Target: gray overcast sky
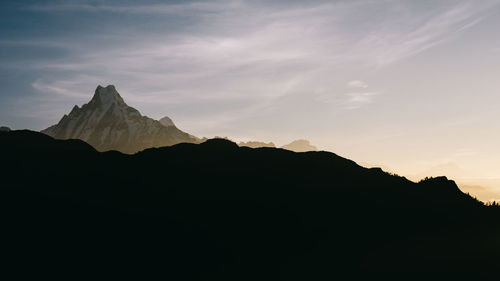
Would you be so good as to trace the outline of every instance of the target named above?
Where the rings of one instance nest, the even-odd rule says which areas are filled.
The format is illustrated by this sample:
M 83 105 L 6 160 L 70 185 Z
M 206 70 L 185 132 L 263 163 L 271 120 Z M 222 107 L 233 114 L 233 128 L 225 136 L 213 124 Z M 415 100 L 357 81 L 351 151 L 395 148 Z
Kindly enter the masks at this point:
M 15 128 L 42 129 L 56 122 L 76 104 L 81 105 L 90 99 L 97 85 L 114 84 L 127 103 L 152 118 L 171 117 L 181 129 L 198 136 L 228 136 L 236 140 L 263 140 L 283 144 L 297 138 L 306 138 L 319 147 L 358 161 L 386 165 L 403 174 L 415 173 L 443 163 L 455 163 L 468 172 L 471 177 L 500 178 L 500 129 L 500 78 L 500 0 L 475 0 L 409 1 L 399 0 L 299 1 L 4 1 L 0 5 L 0 123 Z

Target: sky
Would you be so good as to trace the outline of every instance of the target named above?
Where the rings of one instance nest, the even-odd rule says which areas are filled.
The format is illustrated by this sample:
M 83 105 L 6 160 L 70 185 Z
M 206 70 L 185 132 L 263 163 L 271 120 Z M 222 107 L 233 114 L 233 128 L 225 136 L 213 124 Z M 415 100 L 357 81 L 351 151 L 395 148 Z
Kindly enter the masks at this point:
M 259 140 L 283 145 L 297 139 L 307 139 L 316 146 L 367 165 L 381 166 L 400 175 L 417 177 L 423 173 L 447 173 L 471 188 L 471 193 L 480 195 L 483 200 L 500 199 L 500 37 L 500 0 L 431 0 L 264 1 L 18 1 L 3 0 L 0 5 L 0 124 L 16 129 L 40 130 L 54 124 L 76 104 L 81 105 L 89 101 L 97 85 L 114 84 L 127 103 L 151 118 L 171 117 L 180 129 L 200 137 L 226 136 L 238 141 Z M 490 190 L 485 195 L 477 190 L 485 186 Z

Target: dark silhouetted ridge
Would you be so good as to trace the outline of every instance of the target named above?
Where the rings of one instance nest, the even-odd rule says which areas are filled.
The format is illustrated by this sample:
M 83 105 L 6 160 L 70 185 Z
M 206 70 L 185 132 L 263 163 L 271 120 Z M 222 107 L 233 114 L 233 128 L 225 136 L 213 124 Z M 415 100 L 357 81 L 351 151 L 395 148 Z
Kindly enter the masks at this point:
M 235 143 L 229 140 L 217 138 L 215 139 L 210 139 L 200 144 L 203 147 L 205 147 L 209 149 L 218 150 L 233 150 L 238 149 L 238 145 Z
M 424 275 L 426 280 L 462 278 L 473 272 L 473 281 L 485 276 L 498 276 L 500 244 L 499 208 L 486 206 L 458 189 L 454 182 L 443 177 L 429 179 L 416 183 L 376 168 L 368 169 L 330 152 L 319 151 L 296 153 L 285 149 L 240 147 L 228 140 L 212 139 L 200 144 L 183 143 L 165 147 L 147 149 L 131 156 L 116 152 L 98 152 L 81 140 L 56 140 L 46 135 L 28 131 L 0 132 L 0 151 L 3 173 L 0 198 L 3 274 L 14 273 L 21 278 L 34 273 L 38 276 L 92 278 L 104 276 L 114 278 L 188 280 L 325 280 L 350 279 L 369 280 L 396 272 L 406 276 Z
M 92 146 L 81 140 L 75 139 L 61 140 L 57 140 L 49 136 L 28 130 L 15 130 L 0 134 L 1 142 L 3 149 L 7 152 L 13 152 L 15 151 L 24 153 L 28 151 L 32 153 L 46 152 L 53 153 L 64 152 L 68 153 L 79 152 L 87 152 L 91 153 L 96 151 Z

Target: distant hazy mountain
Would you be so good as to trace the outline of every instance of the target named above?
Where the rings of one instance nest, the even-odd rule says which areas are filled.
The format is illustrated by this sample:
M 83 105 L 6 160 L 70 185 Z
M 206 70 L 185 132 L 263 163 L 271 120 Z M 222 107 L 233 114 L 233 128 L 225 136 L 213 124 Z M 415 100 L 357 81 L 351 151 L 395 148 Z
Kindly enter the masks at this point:
M 255 141 L 249 141 L 247 142 L 240 142 L 238 145 L 241 147 L 260 148 L 258 147 L 275 147 L 275 144 L 272 142 L 267 143 L 263 142 Z
M 308 140 L 296 140 L 281 147 L 281 148 L 296 152 L 318 151 L 318 150 L 315 146 L 311 145 Z M 259 141 L 250 141 L 246 142 L 239 142 L 237 145 L 241 147 L 257 148 L 266 147 L 272 148 L 276 148 L 276 145 L 272 142 L 267 143 Z M 227 137 L 216 136 L 215 139 L 222 139 L 234 141 Z M 208 138 L 204 137 L 199 141 L 202 142 L 209 140 Z
M 141 115 L 139 111 L 127 105 L 112 84 L 106 87 L 98 86 L 93 97 L 89 103 L 83 105 L 81 108 L 75 105 L 69 114 L 63 116 L 59 123 L 41 131 L 41 132 L 58 139 L 80 139 L 85 141 L 100 151 L 117 150 L 126 153 L 133 153 L 148 148 L 166 146 L 184 142 L 193 143 L 199 142 L 199 139 L 178 129 L 169 117 L 165 117 L 158 121 Z
M 0 132 L 7 132 L 11 130 L 10 128 L 5 126 L 1 126 L 0 128 Z
M 317 151 L 317 149 L 315 146 L 311 145 L 309 141 L 307 140 L 296 140 L 288 144 L 281 147 L 281 148 L 297 152 Z
M 281 148 L 296 152 L 318 151 L 316 147 L 310 144 L 311 143 L 307 140 L 296 140 L 294 141 L 281 147 Z M 267 143 L 258 141 L 250 141 L 246 142 L 242 142 L 238 143 L 238 146 L 243 147 L 257 148 L 262 147 L 271 147 L 275 148 L 276 147 L 274 143 L 272 142 Z

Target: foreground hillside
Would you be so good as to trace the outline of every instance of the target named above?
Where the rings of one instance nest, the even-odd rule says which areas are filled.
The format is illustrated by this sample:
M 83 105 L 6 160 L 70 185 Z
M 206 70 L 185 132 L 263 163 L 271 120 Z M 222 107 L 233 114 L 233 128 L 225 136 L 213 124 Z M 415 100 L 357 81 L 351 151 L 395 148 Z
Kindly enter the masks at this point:
M 442 178 L 430 179 L 417 184 L 377 169 L 366 169 L 349 160 L 328 152 L 296 153 L 281 149 L 239 147 L 230 141 L 213 139 L 200 144 L 183 144 L 146 150 L 133 155 L 125 155 L 118 152 L 99 152 L 81 140 L 56 140 L 44 134 L 28 131 L 0 132 L 0 152 L 2 156 L 1 219 L 3 223 L 2 258 L 8 261 L 3 266 L 21 276 L 28 274 L 74 277 L 158 277 L 162 279 L 301 280 L 331 279 L 348 274 L 352 278 L 388 273 L 422 273 L 428 278 L 443 276 L 466 276 L 470 273 L 476 278 L 498 273 L 500 246 L 500 214 L 496 208 L 486 206 L 460 191 L 453 181 Z

